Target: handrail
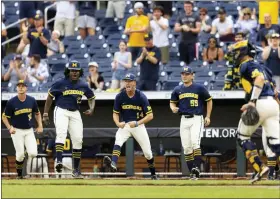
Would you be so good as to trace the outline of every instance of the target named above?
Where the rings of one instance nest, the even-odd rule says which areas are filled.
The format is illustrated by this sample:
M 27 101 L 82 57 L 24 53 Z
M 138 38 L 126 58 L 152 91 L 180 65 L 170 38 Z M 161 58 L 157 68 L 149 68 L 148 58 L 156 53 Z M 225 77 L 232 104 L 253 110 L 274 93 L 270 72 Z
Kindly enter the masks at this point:
M 48 10 L 53 7 L 56 6 L 57 3 L 55 1 L 54 3 L 50 5 L 45 8 L 44 13 L 45 21 L 44 19 L 45 24 L 45 28 L 47 28 L 48 22 L 54 21 L 55 19 L 55 17 L 51 19 L 48 21 L 47 18 L 48 20 L 47 14 Z
M 22 34 L 16 35 L 16 36 L 11 38 L 7 40 L 1 44 L 3 46 L 9 43 L 10 42 L 11 42 L 17 39 L 22 37 L 24 33 L 20 33 Z
M 24 19 L 20 19 L 11 24 L 8 25 L 7 24 L 6 29 L 8 29 L 22 22 L 27 20 L 27 18 L 22 18 Z

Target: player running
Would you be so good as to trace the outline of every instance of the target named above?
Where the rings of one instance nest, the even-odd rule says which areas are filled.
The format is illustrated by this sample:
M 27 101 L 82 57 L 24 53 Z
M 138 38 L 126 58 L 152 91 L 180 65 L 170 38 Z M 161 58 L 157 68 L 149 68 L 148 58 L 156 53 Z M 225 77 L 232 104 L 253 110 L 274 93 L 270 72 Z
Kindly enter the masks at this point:
M 200 170 L 199 170 L 201 162 L 201 150 L 200 145 L 201 137 L 204 127 L 210 124 L 210 118 L 212 110 L 213 103 L 212 102 L 212 98 L 206 88 L 202 85 L 194 83 L 193 80 L 194 78 L 192 68 L 185 66 L 181 72 L 181 76 L 183 84 L 176 87 L 171 94 L 170 107 L 173 113 L 178 113 L 181 115 L 180 132 L 181 142 L 184 150 L 185 158 L 188 168 L 191 173 L 190 178 L 194 180 L 198 179 L 200 176 Z M 207 102 L 207 112 L 204 120 L 203 117 L 204 102 Z
M 148 165 L 151 173 L 151 179 L 156 180 L 157 178 L 155 171 L 153 154 L 152 153 L 149 137 L 144 125 L 153 119 L 153 115 L 151 107 L 147 98 L 140 90 L 136 89 L 136 79 L 135 75 L 131 74 L 127 74 L 124 79 L 125 85 L 125 89 L 120 92 L 116 97 L 114 103 L 113 115 L 113 119 L 115 123 L 119 128 L 116 134 L 116 138 L 115 143 L 113 150 L 112 156 L 112 160 L 107 155 L 104 159 L 108 167 L 110 167 L 113 172 L 117 171 L 117 167 L 118 159 L 121 153 L 121 149 L 122 145 L 126 142 L 129 137 L 133 136 L 139 144 L 143 151 L 144 155 L 147 160 Z
M 253 183 L 261 179 L 261 177 L 269 171 L 269 169 L 266 165 L 262 163 L 259 156 L 255 144 L 250 140 L 251 136 L 260 125 L 264 128 L 268 140 L 268 144 L 273 152 L 278 156 L 280 152 L 279 118 L 279 106 L 274 97 L 274 91 L 271 85 L 272 79 L 263 66 L 254 60 L 251 52 L 255 52 L 253 46 L 246 40 L 235 43 L 233 47 L 233 56 L 235 63 L 235 67 L 237 67 L 240 72 L 242 85 L 246 93 L 250 95 L 250 98 L 248 103 L 242 106 L 241 111 L 243 111 L 245 115 L 256 110 L 259 116 L 258 121 L 254 121 L 255 124 L 245 124 L 244 122 L 246 118 L 241 119 L 239 123 L 237 136 L 240 145 L 244 151 L 247 158 L 257 173 L 251 181 Z M 256 119 L 256 115 L 255 118 L 249 118 L 253 120 Z
M 83 75 L 83 71 L 80 65 L 80 63 L 76 61 L 69 62 L 69 66 L 65 70 L 65 78 L 59 80 L 53 84 L 49 90 L 47 99 L 45 105 L 43 117 L 43 121 L 47 126 L 49 122 L 49 117 L 48 113 L 52 103 L 54 97 L 56 105 L 54 111 L 54 122 L 56 130 L 56 156 L 57 160 L 56 171 L 61 173 L 63 166 L 62 161 L 62 157 L 63 149 L 67 135 L 67 131 L 69 131 L 73 146 L 72 156 L 74 164 L 73 163 L 74 169 L 71 175 L 75 178 L 83 178 L 80 171 L 80 161 L 82 149 L 83 135 L 83 124 L 81 116 L 79 110 L 79 105 L 81 102 L 83 95 L 87 96 L 89 106 L 88 110 L 84 112 L 85 115 L 90 116 L 93 114 L 95 103 L 95 96 L 92 90 L 88 86 L 88 84 L 79 78 Z
M 25 147 L 29 157 L 30 158 L 36 157 L 38 152 L 37 149 L 37 143 L 35 137 L 33 128 L 34 126 L 34 121 L 33 117 L 35 113 L 35 118 L 37 122 L 37 127 L 35 131 L 38 133 L 42 133 L 43 131 L 42 120 L 41 116 L 36 100 L 32 97 L 26 94 L 27 90 L 27 85 L 23 80 L 19 80 L 17 84 L 17 95 L 9 100 L 6 105 L 2 118 L 3 122 L 9 131 L 10 132 L 15 149 L 16 153 L 16 168 L 18 176 L 16 177 L 19 179 L 24 179 L 22 172 L 25 154 Z

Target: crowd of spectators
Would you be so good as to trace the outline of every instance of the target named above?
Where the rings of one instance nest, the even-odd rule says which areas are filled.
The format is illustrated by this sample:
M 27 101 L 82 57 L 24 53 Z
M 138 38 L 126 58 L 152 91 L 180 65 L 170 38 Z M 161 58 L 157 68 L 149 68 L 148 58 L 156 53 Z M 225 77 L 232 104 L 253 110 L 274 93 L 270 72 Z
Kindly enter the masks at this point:
M 178 59 L 186 64 L 190 64 L 199 59 L 209 64 L 224 61 L 224 55 L 230 48 L 230 44 L 239 40 L 239 36 L 247 38 L 256 38 L 260 43 L 263 51 L 260 57 L 272 71 L 279 90 L 280 87 L 280 59 L 279 42 L 280 26 L 272 23 L 271 15 L 267 13 L 264 17 L 264 24 L 258 24 L 258 14 L 256 9 L 247 7 L 238 9 L 236 20 L 232 15 L 228 14 L 226 9 L 222 7 L 216 10 L 216 17 L 209 13 L 208 8 L 200 7 L 197 11 L 193 2 L 187 1 L 182 4 L 181 13 L 172 9 L 173 1 L 152 1 L 152 6 L 146 1 L 140 1 L 133 3 L 133 11 L 130 17 L 126 17 L 127 1 L 108 1 L 105 17 L 110 18 L 114 17 L 117 25 L 122 28 L 122 34 L 126 35 L 123 40 L 119 42 L 119 50 L 114 51 L 111 64 L 112 72 L 111 84 L 106 86 L 102 72 L 98 72 L 101 65 L 94 60 L 88 64 L 87 80 L 91 88 L 98 90 L 110 89 L 114 90 L 122 88 L 122 79 L 130 69 L 135 67 L 136 62 L 139 66 L 139 88 L 143 90 L 156 90 L 161 65 L 165 66 L 172 60 L 171 53 L 177 47 Z M 42 84 L 48 81 L 51 75 L 47 63 L 48 57 L 65 53 L 67 48 L 63 43 L 64 38 L 75 35 L 80 35 L 81 40 L 85 40 L 89 36 L 97 35 L 98 20 L 96 16 L 97 6 L 97 1 L 57 1 L 54 28 L 45 28 L 43 12 L 46 5 L 41 2 L 24 2 L 19 2 L 19 17 L 28 19 L 20 24 L 20 30 L 23 35 L 16 51 L 16 55 L 7 68 L 2 69 L 2 81 L 16 82 L 20 78 L 25 78 L 31 83 Z M 8 33 L 2 20 L 1 40 L 5 41 Z M 5 7 L 2 2 L 2 16 L 5 16 Z M 178 36 L 175 42 L 169 34 Z M 2 45 L 2 60 L 5 54 L 5 49 Z M 207 37 L 205 44 L 200 41 Z

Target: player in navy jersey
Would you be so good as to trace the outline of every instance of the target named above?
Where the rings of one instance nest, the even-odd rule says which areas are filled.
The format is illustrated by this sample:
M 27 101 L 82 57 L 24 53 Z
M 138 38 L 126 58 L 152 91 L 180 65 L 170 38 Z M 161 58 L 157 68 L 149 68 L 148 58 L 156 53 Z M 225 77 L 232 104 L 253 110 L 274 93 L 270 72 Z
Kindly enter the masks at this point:
M 63 166 L 64 166 L 61 172 L 64 173 L 72 173 L 72 144 L 71 139 L 67 137 L 64 144 L 62 156 L 63 156 L 62 161 Z M 46 151 L 47 151 L 50 156 L 50 153 L 55 161 L 54 163 L 54 167 L 56 167 L 57 163 L 56 156 L 56 148 L 55 139 L 51 139 L 53 138 L 49 139 L 48 138 L 48 142 Z M 63 175 L 61 175 L 61 178 L 69 178 L 69 176 Z M 57 178 L 60 176 L 56 176 Z
M 171 94 L 170 107 L 173 113 L 178 113 L 181 115 L 180 132 L 181 142 L 184 150 L 185 158 L 188 168 L 190 172 L 190 178 L 194 180 L 200 178 L 200 170 L 199 170 L 201 162 L 201 150 L 200 145 L 201 137 L 204 127 L 210 124 L 210 118 L 212 110 L 212 98 L 209 93 L 203 85 L 197 84 L 193 81 L 194 78 L 192 69 L 186 66 L 182 68 L 181 76 L 183 84 L 176 87 Z M 203 119 L 204 107 L 205 101 L 207 104 L 207 111 L 205 119 Z
M 135 75 L 131 74 L 127 74 L 124 79 L 125 84 L 125 88 L 117 95 L 114 102 L 113 115 L 113 119 L 115 123 L 119 128 L 116 134 L 116 138 L 115 143 L 113 150 L 112 157 L 112 161 L 107 155 L 104 160 L 108 167 L 110 167 L 113 172 L 117 171 L 117 165 L 118 159 L 121 153 L 121 149 L 122 145 L 126 142 L 129 137 L 133 136 L 139 144 L 142 149 L 150 170 L 152 179 L 158 179 L 155 173 L 154 160 L 151 148 L 149 137 L 144 125 L 153 119 L 153 115 L 151 107 L 147 98 L 140 90 L 136 89 L 136 79 Z
M 24 80 L 19 80 L 17 84 L 17 95 L 9 100 L 6 105 L 2 118 L 3 122 L 9 131 L 11 135 L 15 149 L 16 153 L 16 168 L 18 176 L 16 177 L 19 179 L 23 179 L 22 170 L 24 161 L 25 153 L 25 147 L 29 158 L 36 157 L 38 152 L 37 149 L 37 145 L 33 129 L 34 125 L 34 115 L 37 122 L 37 127 L 35 131 L 38 133 L 42 133 L 43 131 L 42 120 L 41 116 L 36 100 L 32 97 L 26 94 L 27 90 L 27 86 Z
M 279 117 L 279 106 L 277 102 L 274 98 L 274 90 L 271 84 L 272 80 L 271 76 L 265 68 L 253 59 L 252 52 L 254 52 L 254 48 L 247 40 L 238 42 L 233 45 L 233 52 L 232 54 L 235 66 L 240 71 L 241 81 L 244 90 L 249 97 L 249 102 L 241 107 L 241 111 L 246 111 L 249 106 L 257 107 L 256 108 L 259 114 L 259 122 L 255 125 L 247 126 L 241 119 L 239 122 L 237 137 L 240 145 L 245 153 L 246 157 L 252 165 L 254 169 L 257 173 L 251 181 L 253 183 L 261 179 L 261 177 L 267 173 L 269 169 L 266 165 L 262 163 L 258 154 L 255 144 L 250 140 L 251 136 L 259 126 L 262 126 L 266 134 L 266 138 L 268 139 L 268 145 L 275 154 L 279 157 L 280 151 Z
M 82 148 L 83 136 L 83 124 L 81 116 L 79 110 L 79 105 L 81 102 L 83 95 L 87 96 L 89 106 L 88 110 L 84 112 L 85 115 L 90 116 L 93 114 L 95 103 L 95 96 L 92 90 L 88 86 L 88 84 L 79 78 L 83 75 L 83 71 L 80 65 L 80 63 L 76 61 L 69 62 L 69 66 L 65 70 L 65 78 L 59 80 L 53 84 L 49 90 L 47 99 L 45 105 L 43 117 L 43 120 L 46 125 L 49 123 L 49 118 L 48 113 L 52 103 L 54 97 L 55 98 L 54 121 L 55 126 L 56 130 L 56 156 L 57 160 L 56 171 L 61 172 L 63 167 L 62 160 L 62 154 L 68 130 L 73 144 L 73 149 L 72 156 L 74 164 L 73 165 L 74 168 L 72 176 L 75 178 L 83 178 L 79 168 Z

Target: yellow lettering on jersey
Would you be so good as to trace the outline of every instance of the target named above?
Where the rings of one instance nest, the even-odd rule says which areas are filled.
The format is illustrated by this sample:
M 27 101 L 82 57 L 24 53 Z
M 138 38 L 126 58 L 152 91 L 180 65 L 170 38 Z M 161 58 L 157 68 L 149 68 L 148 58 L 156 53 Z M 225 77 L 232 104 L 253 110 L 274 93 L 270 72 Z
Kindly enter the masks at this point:
M 198 99 L 198 94 L 192 93 L 183 93 L 185 94 L 180 94 L 179 97 L 179 99 L 188 98 L 193 98 Z
M 32 111 L 32 109 L 24 108 L 26 109 L 21 109 L 14 112 L 14 115 L 18 115 L 26 113 L 31 113 Z
M 126 110 L 130 109 L 135 110 L 140 110 L 141 112 L 142 108 L 143 107 L 131 105 L 122 105 L 122 109 Z
M 257 69 L 256 69 L 252 72 L 251 77 L 254 78 L 258 76 L 262 75 L 262 73 Z
M 31 32 L 31 35 L 37 38 L 38 36 L 39 38 L 39 33 L 37 32 Z
M 63 96 L 68 95 L 82 95 L 80 96 L 84 95 L 84 92 L 83 91 L 75 90 L 67 90 L 63 92 Z
M 248 93 L 250 93 L 252 88 L 252 87 L 251 83 L 247 80 L 243 78 L 241 79 L 241 83 L 245 92 Z
M 243 40 L 245 41 L 236 42 L 238 43 L 233 44 L 233 49 L 238 49 L 242 47 L 246 47 L 248 44 L 248 40 Z
M 155 53 L 156 52 L 148 52 L 148 55 L 154 57 Z M 147 55 L 146 57 L 146 61 L 148 59 Z

